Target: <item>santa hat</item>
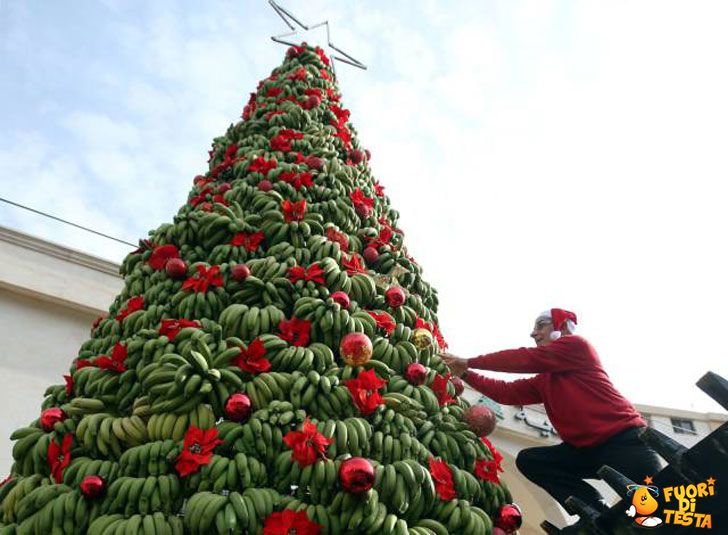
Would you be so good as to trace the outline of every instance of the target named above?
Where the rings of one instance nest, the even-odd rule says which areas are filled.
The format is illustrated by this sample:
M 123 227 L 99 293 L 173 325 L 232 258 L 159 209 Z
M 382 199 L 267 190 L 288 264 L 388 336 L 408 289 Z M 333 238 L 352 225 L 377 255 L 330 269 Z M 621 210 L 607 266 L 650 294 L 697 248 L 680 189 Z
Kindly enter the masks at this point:
M 551 340 L 556 340 L 562 336 L 562 331 L 566 331 L 568 334 L 572 334 L 576 331 L 577 318 L 574 313 L 563 309 L 554 308 L 544 312 L 538 316 L 540 318 L 548 318 L 552 323 L 554 329 L 550 335 Z

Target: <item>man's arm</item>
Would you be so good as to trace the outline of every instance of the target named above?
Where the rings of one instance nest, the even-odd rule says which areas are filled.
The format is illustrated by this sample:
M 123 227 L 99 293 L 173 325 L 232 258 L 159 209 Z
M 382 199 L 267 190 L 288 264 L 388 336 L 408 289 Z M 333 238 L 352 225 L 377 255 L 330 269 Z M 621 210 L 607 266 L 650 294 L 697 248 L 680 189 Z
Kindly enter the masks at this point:
M 472 371 L 467 371 L 462 377 L 464 381 L 476 390 L 497 402 L 507 405 L 525 405 L 538 403 L 542 402 L 539 386 L 540 376 L 525 379 L 521 379 L 510 382 L 488 378 L 480 375 Z
M 574 337 L 563 337 L 546 346 L 508 350 L 483 355 L 467 360 L 468 368 L 503 372 L 526 373 L 559 372 L 588 367 L 593 363 L 584 341 Z

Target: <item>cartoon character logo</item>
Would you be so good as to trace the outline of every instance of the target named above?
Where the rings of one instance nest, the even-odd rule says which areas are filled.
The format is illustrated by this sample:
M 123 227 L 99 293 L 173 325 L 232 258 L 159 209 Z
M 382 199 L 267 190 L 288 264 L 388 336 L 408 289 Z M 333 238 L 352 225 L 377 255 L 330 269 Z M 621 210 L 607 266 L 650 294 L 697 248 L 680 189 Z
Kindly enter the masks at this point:
M 651 515 L 658 509 L 659 505 L 655 498 L 660 494 L 656 486 L 650 485 L 652 482 L 652 478 L 648 476 L 645 480 L 646 485 L 628 485 L 629 494 L 633 496 L 632 504 L 626 512 L 627 515 L 634 518 L 635 523 L 642 527 L 649 528 L 653 528 L 661 525 L 663 521 L 659 518 Z

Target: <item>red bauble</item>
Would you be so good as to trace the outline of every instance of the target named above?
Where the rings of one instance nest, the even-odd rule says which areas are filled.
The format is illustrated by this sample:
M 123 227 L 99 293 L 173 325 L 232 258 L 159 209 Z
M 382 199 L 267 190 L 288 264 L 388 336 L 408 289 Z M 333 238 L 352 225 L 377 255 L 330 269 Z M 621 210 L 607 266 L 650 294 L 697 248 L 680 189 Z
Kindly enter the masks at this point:
M 426 381 L 427 375 L 427 368 L 423 365 L 419 363 L 414 363 L 407 366 L 405 373 L 406 379 L 413 385 L 417 386 L 422 385 Z
M 507 533 L 502 529 L 498 527 L 493 527 L 492 532 L 491 530 L 491 535 L 507 535 Z
M 242 393 L 233 393 L 227 400 L 225 404 L 225 413 L 228 419 L 234 421 L 246 421 L 252 410 L 252 404 L 250 398 L 246 395 Z
M 106 483 L 103 478 L 97 475 L 91 475 L 84 477 L 79 486 L 80 489 L 85 498 L 92 499 L 102 496 L 104 494 L 106 487 Z
M 314 156 L 308 156 L 305 160 L 305 164 L 310 168 L 314 169 L 318 171 L 321 171 L 323 167 L 323 161 L 321 158 Z
M 266 179 L 264 179 L 258 183 L 258 189 L 264 192 L 270 191 L 273 187 L 273 186 L 272 182 Z
M 165 266 L 166 273 L 173 279 L 180 279 L 186 277 L 188 268 L 187 264 L 180 258 L 173 258 L 168 260 Z
M 53 431 L 55 423 L 59 422 L 63 422 L 67 417 L 66 413 L 60 408 L 56 407 L 43 410 L 40 417 L 40 423 L 42 428 L 47 432 Z
M 231 273 L 231 278 L 234 280 L 239 282 L 244 280 L 251 275 L 250 268 L 245 264 L 237 264 L 232 268 Z
M 357 332 L 351 333 L 344 336 L 341 341 L 339 350 L 342 358 L 346 363 L 352 366 L 359 366 L 369 361 L 373 352 L 373 348 L 371 340 L 366 334 Z
M 450 380 L 454 387 L 456 396 L 460 396 L 463 394 L 465 387 L 464 382 L 458 377 L 452 377 Z
M 371 152 L 367 149 L 365 149 L 365 152 L 366 158 L 368 161 L 371 160 Z
M 314 94 L 309 97 L 305 104 L 305 108 L 309 110 L 319 106 L 322 101 L 320 96 Z
M 217 193 L 222 195 L 223 194 L 233 188 L 229 182 L 224 182 L 219 185 L 217 189 Z
M 377 262 L 379 255 L 378 250 L 374 247 L 366 247 L 363 252 L 362 255 L 365 261 L 369 264 L 373 264 Z
M 363 161 L 365 156 L 363 152 L 359 149 L 355 149 L 350 152 L 350 158 L 354 164 L 358 164 L 362 162 Z
M 496 425 L 496 415 L 490 408 L 484 405 L 474 405 L 467 409 L 463 415 L 463 419 L 477 436 L 481 437 L 489 435 L 494 429 Z
M 522 513 L 519 507 L 515 504 L 504 504 L 497 513 L 494 520 L 494 526 L 501 529 L 508 534 L 512 533 L 519 529 L 522 524 Z
M 392 287 L 388 288 L 385 294 L 385 298 L 388 305 L 392 307 L 398 307 L 404 304 L 406 300 L 406 295 L 404 291 L 401 287 L 397 286 Z
M 332 293 L 330 297 L 344 309 L 348 309 L 350 305 L 350 298 L 345 292 L 341 291 L 337 291 Z
M 365 492 L 372 488 L 375 480 L 375 471 L 371 462 L 367 459 L 360 457 L 356 457 L 345 460 L 341 464 L 339 474 L 339 481 L 342 487 L 348 492 L 357 494 Z
M 371 216 L 373 212 L 373 208 L 365 204 L 361 203 L 355 205 L 355 211 L 362 219 L 366 219 Z

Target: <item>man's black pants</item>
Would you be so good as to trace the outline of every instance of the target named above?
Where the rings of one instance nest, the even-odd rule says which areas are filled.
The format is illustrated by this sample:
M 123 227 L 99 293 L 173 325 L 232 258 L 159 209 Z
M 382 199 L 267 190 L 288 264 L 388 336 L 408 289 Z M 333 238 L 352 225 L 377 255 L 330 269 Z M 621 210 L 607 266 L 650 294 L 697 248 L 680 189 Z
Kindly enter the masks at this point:
M 576 447 L 567 443 L 562 443 L 555 446 L 523 449 L 516 458 L 516 463 L 520 471 L 531 481 L 544 489 L 563 506 L 568 496 L 574 496 L 593 506 L 598 504 L 602 497 L 594 487 L 587 483 L 583 479 L 598 479 L 597 470 L 606 464 L 617 470 L 638 484 L 643 484 L 646 476 L 654 477 L 661 469 L 660 461 L 656 453 L 638 438 L 641 428 L 631 428 L 613 436 L 604 443 L 591 447 Z

